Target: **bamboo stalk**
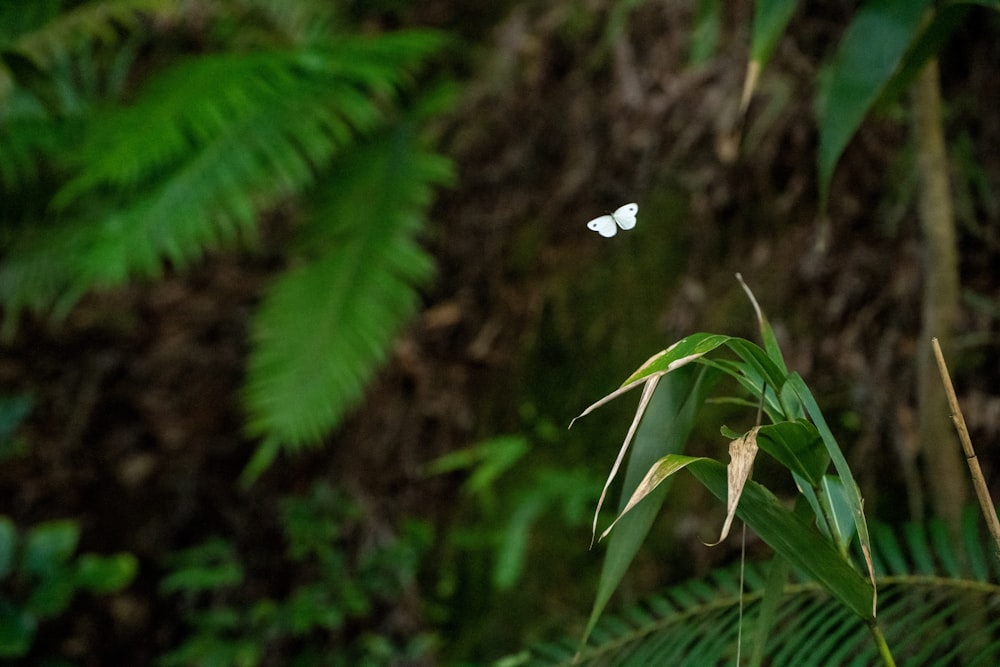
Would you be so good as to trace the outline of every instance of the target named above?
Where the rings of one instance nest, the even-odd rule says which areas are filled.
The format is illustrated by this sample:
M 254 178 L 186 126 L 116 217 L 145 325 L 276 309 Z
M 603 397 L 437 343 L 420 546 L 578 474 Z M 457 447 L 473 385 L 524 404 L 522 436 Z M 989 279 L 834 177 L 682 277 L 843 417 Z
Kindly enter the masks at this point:
M 989 491 L 970 438 L 966 424 L 944 358 L 938 339 L 936 337 L 931 340 L 944 387 L 951 410 L 951 418 L 955 425 L 969 468 L 976 494 L 989 530 L 996 543 L 996 555 L 1000 559 L 1000 524 Z

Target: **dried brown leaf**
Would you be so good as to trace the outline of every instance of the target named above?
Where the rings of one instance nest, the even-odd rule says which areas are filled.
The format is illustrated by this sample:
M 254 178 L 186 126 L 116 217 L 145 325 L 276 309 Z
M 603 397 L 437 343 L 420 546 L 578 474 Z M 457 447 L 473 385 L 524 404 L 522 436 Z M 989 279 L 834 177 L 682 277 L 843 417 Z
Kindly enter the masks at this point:
M 758 425 L 739 438 L 731 441 L 729 446 L 730 462 L 727 468 L 728 485 L 727 494 L 727 515 L 720 537 L 717 541 L 705 546 L 714 546 L 726 539 L 730 530 L 744 487 L 752 472 L 753 464 L 758 451 L 757 436 L 760 427 Z

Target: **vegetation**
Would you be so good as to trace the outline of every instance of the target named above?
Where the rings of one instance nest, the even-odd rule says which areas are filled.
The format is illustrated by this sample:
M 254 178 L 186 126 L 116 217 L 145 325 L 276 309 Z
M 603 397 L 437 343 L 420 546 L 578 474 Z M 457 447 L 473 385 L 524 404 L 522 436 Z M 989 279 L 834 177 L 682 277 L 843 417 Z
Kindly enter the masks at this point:
M 136 573 L 137 561 L 131 554 L 101 555 L 90 553 L 74 556 L 80 537 L 80 528 L 77 522 L 66 520 L 47 522 L 33 526 L 22 534 L 8 517 L 0 517 L 0 656 L 6 659 L 24 658 L 32 650 L 39 624 L 66 613 L 78 592 L 105 594 L 117 592 L 130 584 Z M 43 647 L 38 654 L 43 656 L 47 649 Z
M 641 606 L 601 619 L 582 651 L 575 639 L 541 645 L 510 659 L 505 665 L 626 665 L 652 661 L 689 661 L 701 664 L 733 664 L 740 624 L 745 638 L 768 615 L 769 634 L 753 636 L 761 642 L 745 646 L 746 664 L 760 664 L 765 655 L 769 665 L 879 664 L 877 646 L 869 640 L 863 622 L 811 580 L 789 582 L 771 607 L 767 604 L 775 562 L 761 565 L 748 563 L 743 573 L 738 566 L 716 569 L 710 577 L 679 584 L 644 600 Z M 986 546 L 989 542 L 980 527 L 981 517 L 970 511 L 964 517 L 961 542 L 954 542 L 944 521 L 908 524 L 898 534 L 883 524 L 872 525 L 873 555 L 880 592 L 880 616 L 886 620 L 887 640 L 899 662 L 918 664 L 993 664 L 999 649 L 996 622 L 981 613 L 997 591 L 997 560 Z
M 0 24 L 8 26 L 7 93 L 2 149 L 6 260 L 0 273 L 0 300 L 5 304 L 5 328 L 10 336 L 23 310 L 46 310 L 61 318 L 88 291 L 121 285 L 135 277 L 157 277 L 169 266 L 180 270 L 213 250 L 256 238 L 262 215 L 295 198 L 305 204 L 283 254 L 290 268 L 272 284 L 254 319 L 245 393 L 249 433 L 264 442 L 248 473 L 258 475 L 283 446 L 298 447 L 318 442 L 357 401 L 395 334 L 416 309 L 416 286 L 430 275 L 431 261 L 416 243 L 433 187 L 449 179 L 448 161 L 430 151 L 418 132 L 419 122 L 442 109 L 441 89 L 416 95 L 415 72 L 442 44 L 442 36 L 424 30 L 365 36 L 353 34 L 327 2 L 303 2 L 287 13 L 277 4 L 251 2 L 209 3 L 203 12 L 175 2 L 95 3 L 63 8 L 57 3 L 36 3 L 30 12 L 9 4 Z M 210 22 L 197 49 L 182 48 L 201 20 Z M 161 49 L 156 58 L 142 57 L 142 50 Z
M 253 667 L 277 656 L 288 665 L 332 665 L 397 664 L 419 661 L 432 647 L 432 636 L 399 637 L 372 633 L 353 638 L 346 635 L 348 624 L 357 619 L 378 618 L 386 604 L 406 594 L 414 584 L 415 572 L 429 546 L 429 527 L 412 522 L 404 527 L 405 533 L 357 555 L 350 553 L 350 534 L 359 529 L 360 508 L 326 484 L 317 484 L 308 496 L 287 498 L 282 502 L 286 549 L 285 576 L 292 580 L 291 590 L 282 599 L 246 597 L 244 567 L 231 542 L 220 537 L 167 556 L 168 572 L 160 584 L 162 594 L 182 599 L 191 632 L 159 661 L 164 667 L 188 665 L 235 665 Z
M 996 625 L 980 609 L 996 593 L 997 559 L 964 508 L 967 485 L 929 349 L 935 335 L 958 367 L 960 396 L 981 406 L 969 422 L 978 435 L 1000 433 L 995 407 L 999 293 L 992 270 L 1000 252 L 999 129 L 988 116 L 1000 14 L 997 2 L 874 0 L 817 8 L 785 0 L 759 0 L 751 11 L 717 0 L 691 0 L 669 16 L 654 2 L 503 3 L 468 11 L 457 3 L 104 0 L 49 0 L 0 6 L 0 487 L 8 500 L 0 524 L 0 654 L 61 664 L 257 665 L 670 663 L 829 664 L 853 660 L 997 662 Z M 641 202 L 636 228 L 609 240 L 587 233 L 585 221 L 628 200 Z M 642 385 L 639 408 L 602 491 L 600 480 L 628 409 L 609 400 Z M 730 276 L 740 270 L 771 308 L 770 322 L 757 304 L 760 346 Z M 667 339 L 679 342 L 656 354 L 566 433 L 571 415 Z M 737 571 L 730 532 L 737 519 L 749 527 L 751 561 Z M 882 524 L 906 516 L 920 520 L 898 533 Z M 729 471 L 718 453 L 720 427 L 730 447 Z M 588 523 L 598 546 L 586 551 Z

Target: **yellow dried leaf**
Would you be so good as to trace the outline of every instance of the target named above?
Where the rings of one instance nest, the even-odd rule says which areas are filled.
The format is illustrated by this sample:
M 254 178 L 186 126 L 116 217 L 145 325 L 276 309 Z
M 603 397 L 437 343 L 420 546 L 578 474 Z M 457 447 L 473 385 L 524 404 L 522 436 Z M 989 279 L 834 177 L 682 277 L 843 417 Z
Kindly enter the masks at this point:
M 757 433 L 761 429 L 758 425 L 739 438 L 731 441 L 729 446 L 730 462 L 727 468 L 728 485 L 727 490 L 727 516 L 719 540 L 706 546 L 714 546 L 720 543 L 728 536 L 744 487 L 752 472 L 753 463 L 758 452 Z

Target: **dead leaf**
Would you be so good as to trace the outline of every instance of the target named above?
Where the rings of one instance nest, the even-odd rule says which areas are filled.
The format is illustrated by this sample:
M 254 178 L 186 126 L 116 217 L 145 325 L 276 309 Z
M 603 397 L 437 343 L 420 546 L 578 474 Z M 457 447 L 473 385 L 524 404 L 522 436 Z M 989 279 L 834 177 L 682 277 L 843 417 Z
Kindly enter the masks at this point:
M 719 544 L 728 536 L 743 489 L 752 472 L 753 463 L 758 451 L 757 436 L 760 426 L 753 428 L 741 437 L 731 441 L 729 446 L 730 462 L 727 468 L 728 485 L 727 490 L 727 516 L 719 540 L 705 546 L 714 546 Z
M 595 540 L 598 517 L 606 496 L 607 492 L 619 469 L 647 406 L 658 383 L 661 375 L 652 375 L 647 380 L 635 416 L 607 480 L 602 491 L 593 519 L 591 549 Z

